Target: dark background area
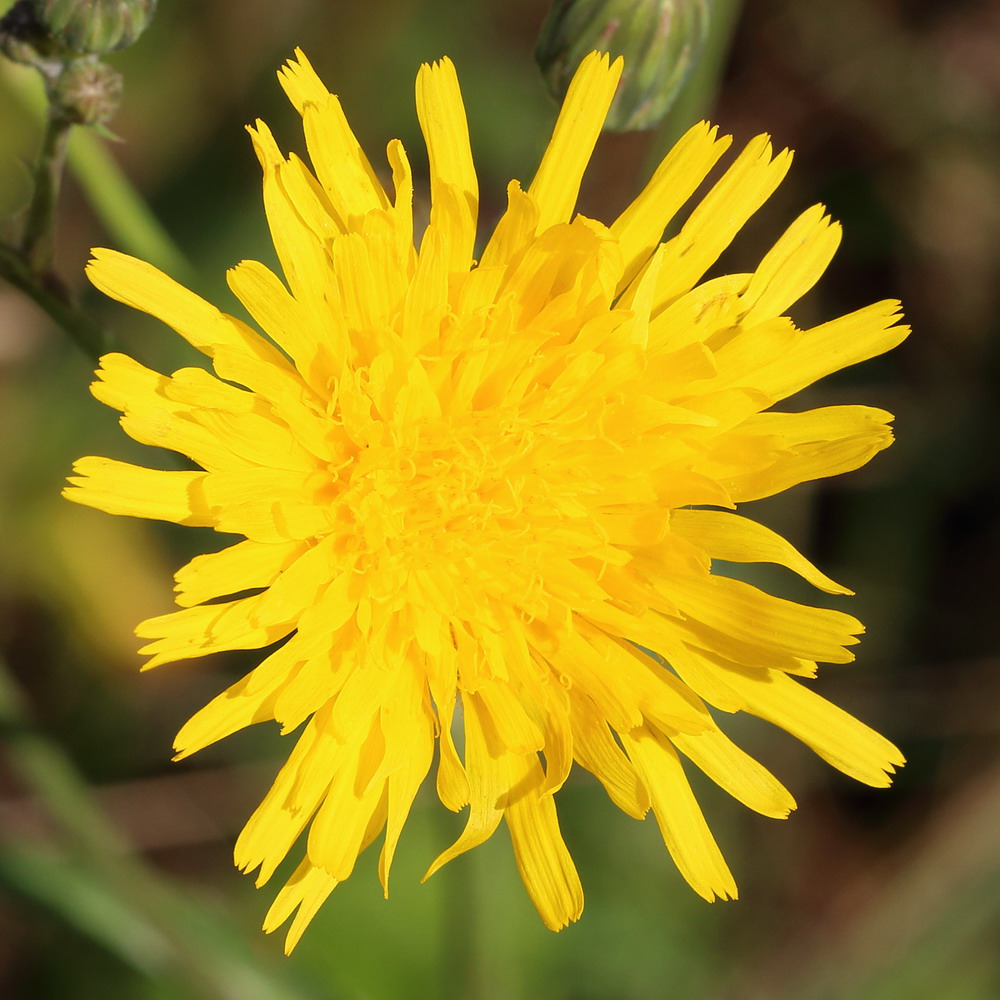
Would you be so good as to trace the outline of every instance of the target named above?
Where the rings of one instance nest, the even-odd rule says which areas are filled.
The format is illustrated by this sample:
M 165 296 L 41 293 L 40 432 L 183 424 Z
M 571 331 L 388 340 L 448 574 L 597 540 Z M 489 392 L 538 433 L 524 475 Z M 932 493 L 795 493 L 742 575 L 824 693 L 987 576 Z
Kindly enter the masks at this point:
M 888 297 L 902 298 L 914 335 L 892 354 L 830 378 L 793 401 L 800 408 L 834 402 L 868 402 L 896 413 L 897 444 L 862 471 L 744 508 L 790 538 L 857 597 L 827 601 L 858 616 L 869 628 L 855 664 L 822 669 L 816 689 L 890 736 L 910 760 L 890 791 L 855 786 L 782 732 L 739 718 L 726 730 L 777 773 L 800 803 L 784 824 L 754 816 L 707 784 L 696 788 L 741 889 L 740 902 L 707 906 L 682 883 L 653 826 L 620 815 L 589 776 L 578 776 L 559 794 L 562 825 L 588 894 L 583 920 L 557 936 L 543 929 L 521 888 L 505 832 L 419 886 L 420 873 L 461 824 L 425 788 L 401 845 L 391 900 L 384 902 L 369 855 L 325 905 L 291 961 L 257 929 L 272 895 L 231 869 L 231 844 L 288 747 L 262 726 L 180 764 L 169 763 L 172 734 L 197 707 L 255 662 L 250 653 L 177 664 L 139 676 L 133 625 L 170 607 L 171 572 L 196 552 L 218 547 L 212 533 L 110 517 L 67 504 L 57 496 L 74 457 L 92 453 L 150 462 L 86 391 L 92 365 L 43 314 L 8 286 L 0 290 L 0 648 L 59 767 L 71 762 L 123 839 L 181 902 L 207 915 L 201 942 L 225 970 L 207 984 L 143 923 L 142 885 L 103 881 L 14 768 L 0 767 L 0 996 L 16 1000 L 218 997 L 518 1000 L 764 1000 L 991 1000 L 1000 995 L 1000 659 L 997 393 L 1000 237 L 1000 3 L 886 0 L 748 0 L 743 8 L 711 118 L 741 143 L 763 130 L 797 152 L 790 176 L 722 260 L 726 270 L 748 271 L 796 214 L 820 200 L 845 227 L 844 244 L 821 285 L 792 311 L 803 327 Z M 537 0 L 369 0 L 366 4 L 210 0 L 164 4 L 141 42 L 111 59 L 127 80 L 113 153 L 190 262 L 179 278 L 223 308 L 237 311 L 223 272 L 242 257 L 273 261 L 260 204 L 259 170 L 242 125 L 263 117 L 285 148 L 303 150 L 298 122 L 273 73 L 300 44 L 344 107 L 375 164 L 390 137 L 402 137 L 418 173 L 426 169 L 411 95 L 418 63 L 449 53 L 462 79 L 483 198 L 481 233 L 500 213 L 508 179 L 530 179 L 555 115 L 530 53 L 547 4 Z M 70 177 L 60 219 L 58 270 L 142 362 L 168 371 L 190 360 L 168 330 L 83 288 L 88 247 L 117 244 Z M 608 221 L 641 187 L 657 139 L 645 134 L 603 138 L 580 202 L 585 213 Z M 7 65 L 0 72 L 0 218 L 24 207 L 40 129 Z M 777 575 L 766 582 L 785 596 L 825 603 Z

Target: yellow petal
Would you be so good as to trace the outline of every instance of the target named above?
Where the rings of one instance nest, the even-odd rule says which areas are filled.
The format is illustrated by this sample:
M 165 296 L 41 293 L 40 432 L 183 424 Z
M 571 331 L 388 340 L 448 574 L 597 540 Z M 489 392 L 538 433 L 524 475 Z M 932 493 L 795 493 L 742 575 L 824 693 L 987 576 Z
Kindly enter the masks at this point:
M 179 369 L 164 383 L 163 392 L 172 401 L 186 406 L 190 412 L 197 410 L 219 410 L 233 414 L 245 414 L 253 412 L 259 403 L 252 394 L 215 377 L 204 369 L 196 367 Z M 227 354 L 227 349 L 220 347 L 220 354 Z
M 305 929 L 338 883 L 337 879 L 331 876 L 321 868 L 315 866 L 306 858 L 300 864 L 288 882 L 280 891 L 266 914 L 263 926 L 264 933 L 271 933 L 279 927 L 295 912 L 295 917 L 287 933 L 283 952 L 290 956 Z
M 332 777 L 348 753 L 348 748 L 335 740 L 325 729 L 328 715 L 321 711 L 308 723 L 268 792 L 239 835 L 234 850 L 234 860 L 240 870 L 248 872 L 261 867 L 256 883 L 259 887 L 268 881 L 307 825 L 330 785 Z
M 395 671 L 386 669 L 380 663 L 362 662 L 354 665 L 335 701 L 330 723 L 331 730 L 338 740 L 351 741 L 359 738 L 358 731 L 368 726 L 386 700 L 396 682 Z
M 649 349 L 651 353 L 687 351 L 683 356 L 689 363 L 677 370 L 671 358 L 656 359 L 659 363 L 651 374 L 666 377 L 665 387 L 689 388 L 689 382 L 714 373 L 714 365 L 709 351 L 691 352 L 690 347 L 708 342 L 718 331 L 731 329 L 740 319 L 740 297 L 748 283 L 750 275 L 735 274 L 723 276 L 702 283 L 679 297 L 654 315 L 649 324 Z M 664 262 L 672 251 L 669 244 L 664 244 L 657 252 L 654 258 L 659 276 L 663 274 Z M 703 375 L 697 369 L 705 367 L 706 361 L 710 369 Z M 699 361 L 698 366 L 691 369 L 692 361 Z M 665 384 L 658 377 L 658 384 Z
M 157 640 L 143 646 L 139 652 L 152 658 L 142 668 L 149 669 L 162 664 L 182 659 L 199 657 L 226 650 L 260 648 L 277 641 L 289 633 L 295 625 L 292 619 L 262 625 L 257 622 L 255 613 L 260 605 L 260 597 L 250 597 L 222 604 L 203 605 L 144 620 L 135 628 L 139 637 Z
M 511 180 L 507 187 L 508 206 L 498 222 L 481 258 L 481 267 L 495 267 L 511 263 L 539 228 L 539 209 L 535 200 L 522 190 L 519 181 Z
M 609 56 L 594 52 L 584 58 L 572 79 L 555 125 L 552 136 L 528 193 L 538 206 L 539 216 L 537 230 L 540 234 L 553 225 L 568 222 L 573 212 L 583 175 L 603 125 L 623 68 L 623 60 L 619 58 L 609 65 Z
M 377 768 L 381 760 L 384 746 L 381 731 L 376 722 L 351 745 L 341 761 L 309 830 L 307 846 L 309 861 L 339 881 L 343 881 L 351 874 L 363 844 L 370 820 L 378 812 L 383 793 L 383 783 L 369 785 L 368 778 Z
M 544 752 L 545 768 L 545 781 L 541 791 L 543 795 L 553 795 L 560 790 L 568 779 L 572 770 L 574 755 L 573 733 L 567 692 L 560 687 L 548 684 L 547 698 L 540 697 L 547 705 Z
M 310 232 L 317 247 L 322 248 L 326 242 L 343 233 L 345 228 L 340 216 L 328 196 L 306 164 L 293 152 L 277 163 L 277 179 L 290 205 L 300 218 L 301 222 Z
M 345 225 L 345 231 L 354 227 L 359 219 L 372 209 L 387 207 L 388 203 L 383 190 L 369 162 L 348 123 L 338 99 L 329 92 L 301 50 L 295 49 L 295 58 L 287 62 L 278 75 L 279 81 L 296 109 L 303 117 L 309 154 L 318 177 L 328 193 Z
M 322 290 L 329 273 L 328 262 L 323 243 L 317 240 L 315 233 L 304 221 L 298 211 L 286 184 L 284 174 L 286 162 L 266 124 L 258 120 L 255 126 L 247 129 L 263 172 L 263 201 L 272 241 L 283 272 L 294 295 L 301 302 L 318 304 L 322 299 Z M 335 219 L 338 228 L 343 229 L 345 224 Z
M 298 633 L 281 649 L 289 649 L 289 654 L 302 661 L 291 671 L 273 703 L 273 716 L 281 726 L 282 736 L 292 732 L 307 719 L 337 696 L 356 665 L 357 658 L 339 635 L 332 638 L 301 620 Z
M 255 261 L 245 260 L 227 272 L 227 280 L 230 288 L 261 327 L 295 362 L 300 372 L 308 373 L 317 351 L 313 332 L 314 322 L 307 309 L 292 296 L 277 277 L 261 263 Z
M 451 308 L 448 298 L 449 250 L 436 224 L 431 224 L 426 228 L 421 244 L 415 270 L 405 295 L 402 323 L 402 343 L 413 354 L 429 352 L 435 349 L 442 322 Z
M 856 636 L 864 627 L 853 617 L 833 610 L 808 607 L 770 595 L 746 583 L 719 576 L 711 576 L 700 579 L 692 578 L 676 583 L 662 582 L 667 596 L 674 600 L 687 617 L 746 646 L 749 665 L 757 650 L 786 651 L 790 656 L 834 663 L 850 662 L 854 656 L 843 647 L 859 642 Z M 709 643 L 705 648 L 720 648 Z
M 440 800 L 445 807 L 454 812 L 458 811 L 470 802 L 471 792 L 469 780 L 464 767 L 458 755 L 452 732 L 455 704 L 455 696 L 453 692 L 448 700 L 435 699 L 439 724 L 439 749 L 438 768 L 436 776 L 436 791 Z
M 337 97 L 329 94 L 326 99 L 303 107 L 303 122 L 309 156 L 317 177 L 347 232 L 360 232 L 365 217 L 370 211 L 389 208 L 389 201 L 368 159 L 350 127 Z
M 483 719 L 485 712 L 475 695 L 467 695 L 463 699 L 465 730 L 465 773 L 469 784 L 470 812 L 464 831 L 456 841 L 436 858 L 423 877 L 423 882 L 450 860 L 486 841 L 495 831 L 503 816 L 503 809 L 509 787 L 509 779 L 505 765 L 493 757 L 488 748 Z
M 909 326 L 900 324 L 900 303 L 895 300 L 885 300 L 805 331 L 789 351 L 755 372 L 755 383 L 776 400 L 783 399 L 829 374 L 886 352 L 901 343 L 910 333 Z
M 507 683 L 491 681 L 484 684 L 476 692 L 484 709 L 488 714 L 501 742 L 512 754 L 525 754 L 543 749 L 545 741 L 542 729 L 531 717 Z
M 504 813 L 511 836 L 515 857 L 523 883 L 542 920 L 549 929 L 557 931 L 580 917 L 583 909 L 583 893 L 578 874 L 560 833 L 554 798 L 540 791 L 544 776 L 536 754 L 524 756 L 505 754 L 512 792 Z
M 197 556 L 175 573 L 177 603 L 183 607 L 190 607 L 217 597 L 230 595 L 253 588 L 269 586 L 277 577 L 305 548 L 305 544 L 297 540 L 267 544 L 247 540 L 217 552 Z
M 755 521 L 732 513 L 709 510 L 676 510 L 671 512 L 670 529 L 704 550 L 711 558 L 732 562 L 769 562 L 784 566 L 797 573 L 814 586 L 828 593 L 848 595 L 854 593 L 836 583 L 820 571 L 788 542 L 774 531 Z
M 672 645 L 660 647 L 660 651 L 671 667 L 688 687 L 712 706 L 728 713 L 740 712 L 744 707 L 744 699 L 725 682 L 727 668 L 733 668 L 735 664 L 716 652 L 710 652 L 701 649 L 689 642 L 676 642 Z
M 785 819 L 796 804 L 794 798 L 770 772 L 731 741 L 718 729 L 713 727 L 696 734 L 665 733 L 672 743 L 718 785 L 749 808 L 769 817 Z
M 571 693 L 574 756 L 578 763 L 598 778 L 612 800 L 622 811 L 636 819 L 643 819 L 649 807 L 649 797 L 642 780 L 629 759 L 622 751 L 596 705 L 585 694 Z
M 657 294 L 660 303 L 667 303 L 690 289 L 717 259 L 747 221 L 772 194 L 785 175 L 791 162 L 791 154 L 787 149 L 773 158 L 768 136 L 762 134 L 751 141 L 737 159 L 694 210 L 678 234 L 667 243 Z
M 600 511 L 599 522 L 608 535 L 608 541 L 613 545 L 642 546 L 655 545 L 662 541 L 668 529 L 669 512 L 647 509 L 636 511 Z
M 653 810 L 666 846 L 679 870 L 694 890 L 710 903 L 717 898 L 737 898 L 737 888 L 732 875 L 714 839 L 691 789 L 676 752 L 667 740 L 645 727 L 640 727 L 627 734 L 621 734 L 623 744 L 649 790 Z
M 688 130 L 665 157 L 641 193 L 618 218 L 611 227 L 613 234 L 619 239 L 626 264 L 622 283 L 627 285 L 638 272 L 660 240 L 664 230 L 684 203 L 688 200 L 733 141 L 728 135 L 717 139 L 718 129 L 702 122 Z
M 174 739 L 175 760 L 180 760 L 254 723 L 270 720 L 274 717 L 274 705 L 281 690 L 293 675 L 297 665 L 294 644 L 287 643 L 266 659 L 252 671 L 209 702 L 185 723 Z
M 226 466 L 215 471 L 232 471 L 245 468 L 266 467 L 276 470 L 287 471 L 295 478 L 313 473 L 317 467 L 316 457 L 306 450 L 289 427 L 268 406 L 260 406 L 260 412 L 233 414 L 204 407 L 191 414 L 191 419 L 195 421 L 216 441 L 224 444 L 230 456 Z
M 748 326 L 779 316 L 810 290 L 826 269 L 840 244 L 841 226 L 831 221 L 822 205 L 815 205 L 799 216 L 762 260 L 754 274 L 742 299 L 743 306 L 748 310 L 743 322 Z
M 113 250 L 95 247 L 87 267 L 87 276 L 99 290 L 125 304 L 156 317 L 170 326 L 193 346 L 211 357 L 219 347 L 225 347 L 260 358 L 277 367 L 287 367 L 287 363 L 277 351 L 268 345 L 246 325 L 220 311 L 149 264 Z
M 98 379 L 90 388 L 96 398 L 123 411 L 121 426 L 135 440 L 144 444 L 166 448 L 187 456 L 209 472 L 244 467 L 245 461 L 237 456 L 214 430 L 199 420 L 205 411 L 172 398 L 172 380 L 145 368 L 124 355 L 111 354 L 103 357 L 97 373 Z
M 310 391 L 296 373 L 275 368 L 247 355 L 221 348 L 213 360 L 214 367 L 221 378 L 246 386 L 265 400 L 274 416 L 288 427 L 298 443 L 324 462 L 334 462 L 339 456 L 332 448 L 322 403 Z M 212 405 L 203 388 L 198 388 L 202 405 Z M 171 391 L 176 387 L 179 373 L 175 373 Z M 330 336 L 325 342 L 328 346 L 334 334 L 329 330 Z M 229 392 L 240 392 L 229 385 Z
M 293 539 L 307 539 L 328 532 L 332 525 L 333 511 L 319 502 L 311 475 L 297 474 L 280 469 L 249 468 L 237 471 L 212 473 L 197 482 L 195 491 L 197 499 L 211 509 L 216 530 L 238 533 L 260 542 L 281 542 Z
M 328 588 L 312 609 L 303 616 L 302 627 L 304 631 L 313 624 L 312 615 L 319 630 L 329 636 L 333 634 L 354 615 L 363 589 L 359 576 L 352 567 L 348 567 L 333 578 Z
M 630 661 L 639 668 L 639 674 L 634 676 L 633 682 L 640 691 L 639 704 L 645 716 L 671 728 L 687 732 L 701 732 L 711 721 L 707 709 L 698 697 L 690 691 L 670 672 L 651 659 L 645 652 L 630 641 L 619 640 L 614 643 L 623 653 L 616 663 L 620 668 L 625 669 L 625 663 Z
M 402 143 L 394 138 L 387 145 L 387 159 L 391 167 L 394 189 L 393 215 L 397 226 L 397 238 L 400 243 L 410 247 L 413 245 L 413 186 L 412 173 L 408 158 Z
M 357 335 L 357 349 L 367 349 L 370 358 L 375 355 L 379 341 L 379 333 L 388 326 L 406 295 L 408 275 L 403 272 L 385 242 L 368 240 L 358 234 L 353 233 L 336 238 L 331 249 L 334 270 L 339 287 L 343 321 L 348 329 Z
M 455 67 L 449 58 L 421 66 L 416 81 L 416 102 L 418 118 L 428 151 L 431 187 L 431 223 L 444 235 L 451 271 L 468 271 L 473 255 L 478 211 L 478 182 L 472 158 L 467 121 Z
M 802 335 L 788 318 L 780 317 L 752 326 L 740 326 L 724 332 L 728 340 L 722 345 L 708 344 L 713 350 L 717 374 L 704 388 L 704 392 L 715 392 L 731 387 L 751 387 L 759 392 L 762 387 L 762 381 L 758 376 L 758 370 L 773 365 L 775 357 L 784 357 L 795 347 Z
M 299 622 L 306 611 L 316 606 L 332 580 L 343 569 L 341 558 L 335 554 L 336 538 L 331 535 L 321 539 L 313 545 L 304 547 L 303 551 L 290 562 L 266 590 L 257 597 L 253 616 L 259 624 L 266 625 L 292 621 Z
M 98 368 L 95 373 L 97 380 L 89 386 L 91 393 L 103 403 L 123 412 L 134 399 L 156 394 L 167 381 L 166 377 L 157 372 L 147 368 L 127 355 L 116 353 L 102 355 Z
M 892 443 L 893 436 L 888 425 L 893 415 L 877 408 L 861 406 L 837 406 L 797 413 L 771 413 L 761 414 L 747 421 L 733 437 L 744 436 L 746 448 L 754 448 L 757 441 L 768 438 L 782 444 L 784 451 L 760 471 L 736 472 L 727 461 L 714 467 L 714 461 L 724 456 L 723 452 L 713 453 L 705 465 L 706 472 L 728 477 L 727 486 L 734 500 L 743 502 L 775 494 L 800 483 L 841 474 L 859 468 Z
M 387 898 L 390 870 L 399 838 L 415 797 L 430 768 L 434 753 L 434 733 L 432 720 L 426 708 L 422 680 L 406 663 L 400 671 L 399 682 L 391 696 L 386 699 L 381 709 L 381 725 L 385 740 L 385 758 L 382 770 L 389 768 L 387 785 L 388 807 L 385 841 L 379 862 L 379 876 Z
M 308 459 L 285 429 L 247 410 L 234 414 L 203 405 L 211 396 L 192 406 L 178 398 L 182 393 L 175 391 L 175 380 L 157 374 L 120 355 L 107 355 L 97 373 L 100 380 L 92 385 L 91 390 L 98 399 L 123 410 L 121 426 L 134 440 L 144 444 L 166 448 L 187 456 L 208 471 L 223 471 L 244 468 L 259 463 L 259 449 L 252 447 L 247 458 L 247 439 L 251 434 L 263 443 L 278 437 L 279 464 L 287 464 L 286 459 L 297 454 L 299 466 Z M 178 373 L 187 382 L 186 370 Z
M 301 48 L 295 47 L 293 58 L 288 60 L 279 70 L 277 76 L 280 84 L 298 113 L 302 114 L 306 104 L 319 103 L 330 94 Z
M 178 524 L 207 526 L 214 524 L 214 518 L 196 490 L 207 473 L 152 470 L 106 458 L 92 456 L 79 459 L 73 466 L 74 475 L 68 478 L 69 486 L 61 493 L 66 499 L 110 513 L 170 521 Z
M 284 948 L 285 955 L 290 955 L 300 939 L 304 931 L 337 884 L 337 880 L 320 868 L 313 866 L 307 856 L 300 864 L 292 876 L 276 897 L 265 918 L 263 930 L 269 934 L 282 924 L 297 910 L 287 933 Z M 362 850 L 379 834 L 382 820 L 381 810 L 377 810 L 362 841 Z
M 735 670 L 727 672 L 726 683 L 743 696 L 747 710 L 782 728 L 804 742 L 830 764 L 857 780 L 875 787 L 885 787 L 890 784 L 893 771 L 904 763 L 904 757 L 892 743 L 858 720 L 792 678 L 776 672 L 758 673 Z

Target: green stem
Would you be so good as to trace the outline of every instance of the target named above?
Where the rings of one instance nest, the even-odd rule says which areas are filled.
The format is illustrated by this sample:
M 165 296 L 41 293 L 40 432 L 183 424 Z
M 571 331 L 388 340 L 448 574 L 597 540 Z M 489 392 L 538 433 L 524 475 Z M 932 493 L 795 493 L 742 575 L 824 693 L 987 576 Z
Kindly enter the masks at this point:
M 33 171 L 33 190 L 20 243 L 16 246 L 0 243 L 0 276 L 31 298 L 94 360 L 106 352 L 111 344 L 109 334 L 94 318 L 74 304 L 68 291 L 53 270 L 57 204 L 69 151 L 69 141 L 73 126 L 64 116 L 52 113 L 51 108 L 46 115 L 46 124 L 38 159 Z
M 57 277 L 51 272 L 35 272 L 26 257 L 20 250 L 0 242 L 0 276 L 29 296 L 70 336 L 85 353 L 95 360 L 108 351 L 111 343 L 110 334 L 91 315 L 72 302 L 68 292 Z
M 477 871 L 478 863 L 481 859 L 473 851 L 473 856 L 464 858 L 465 864 L 460 867 L 453 863 L 435 874 L 434 878 L 442 878 L 442 930 L 443 951 L 441 966 L 443 981 L 465 1000 L 484 1000 L 485 991 L 481 973 L 484 964 L 480 944 L 482 938 L 481 915 L 485 908 L 477 890 L 482 888 Z M 453 838 L 454 832 L 447 813 L 435 802 L 438 829 L 447 841 Z
M 49 113 L 42 145 L 34 172 L 34 189 L 21 243 L 21 251 L 32 272 L 37 275 L 45 274 L 52 269 L 54 246 L 55 212 L 65 166 L 72 123 L 59 116 Z
M 181 280 L 191 273 L 191 265 L 163 227 L 109 151 L 105 142 L 93 129 L 81 128 L 75 130 L 68 152 L 68 167 L 80 184 L 94 212 L 120 249 L 147 260 Z M 8 71 L 0 76 L 0 83 L 16 102 L 33 114 L 45 114 L 46 102 L 33 73 L 18 67 L 7 67 Z

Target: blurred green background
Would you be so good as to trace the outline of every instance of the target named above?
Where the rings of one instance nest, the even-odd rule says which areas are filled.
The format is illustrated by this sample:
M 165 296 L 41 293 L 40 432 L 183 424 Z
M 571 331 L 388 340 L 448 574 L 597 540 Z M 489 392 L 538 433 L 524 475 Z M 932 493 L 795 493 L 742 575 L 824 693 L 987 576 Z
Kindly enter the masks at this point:
M 790 177 L 721 262 L 727 270 L 747 270 L 798 211 L 819 200 L 846 226 L 843 247 L 822 284 L 792 314 L 804 326 L 886 297 L 901 297 L 915 334 L 892 355 L 830 378 L 795 403 L 868 402 L 894 411 L 899 442 L 863 471 L 746 508 L 789 537 L 858 596 L 840 603 L 869 627 L 855 665 L 826 667 L 816 687 L 899 743 L 910 760 L 889 792 L 858 787 L 765 723 L 740 719 L 727 730 L 776 772 L 800 802 L 785 824 L 758 817 L 706 784 L 696 789 L 741 888 L 740 902 L 708 906 L 689 890 L 671 864 L 654 825 L 624 818 L 585 775 L 560 792 L 562 825 L 588 894 L 583 920 L 557 936 L 545 930 L 525 897 L 504 832 L 420 886 L 418 876 L 464 822 L 439 807 L 430 789 L 419 799 L 395 864 L 392 899 L 383 901 L 371 851 L 321 911 L 291 960 L 258 927 L 274 890 L 259 892 L 230 866 L 232 841 L 288 748 L 272 729 L 258 727 L 178 765 L 169 763 L 171 736 L 197 707 L 256 661 L 248 654 L 193 661 L 139 676 L 133 625 L 171 607 L 171 572 L 194 553 L 219 547 L 212 533 L 110 517 L 64 503 L 57 494 L 74 458 L 88 453 L 155 462 L 120 433 L 113 413 L 87 394 L 92 364 L 32 303 L 0 282 L 0 650 L 21 692 L 2 690 L 4 755 L 0 755 L 0 997 L 10 1000 L 219 998 L 272 1000 L 650 1000 L 993 1000 L 1000 995 L 1000 657 L 997 390 L 1000 242 L 1000 3 L 953 0 L 748 0 L 742 7 L 713 107 L 711 77 L 683 102 L 667 132 L 706 114 L 742 141 L 763 130 L 798 152 Z M 262 116 L 285 147 L 302 151 L 301 131 L 273 76 L 296 44 L 304 47 L 377 164 L 389 137 L 402 137 L 420 174 L 426 170 L 411 94 L 418 63 L 448 53 L 459 67 L 481 182 L 484 228 L 498 216 L 508 178 L 530 179 L 555 115 L 531 55 L 545 0 L 372 0 L 350 3 L 203 0 L 163 4 L 146 36 L 111 60 L 127 79 L 112 152 L 187 259 L 157 261 L 225 309 L 239 309 L 225 288 L 224 269 L 245 257 L 274 261 L 260 207 L 259 170 L 242 126 Z M 167 329 L 86 289 L 81 271 L 91 245 L 131 248 L 103 224 L 80 184 L 69 178 L 60 215 L 57 270 L 138 359 L 168 372 L 192 359 Z M 25 207 L 41 126 L 24 93 L 39 89 L 28 73 L 0 66 L 0 219 Z M 604 136 L 582 196 L 581 211 L 608 220 L 637 192 L 659 136 Z M 821 602 L 778 573 L 761 580 L 786 596 Z

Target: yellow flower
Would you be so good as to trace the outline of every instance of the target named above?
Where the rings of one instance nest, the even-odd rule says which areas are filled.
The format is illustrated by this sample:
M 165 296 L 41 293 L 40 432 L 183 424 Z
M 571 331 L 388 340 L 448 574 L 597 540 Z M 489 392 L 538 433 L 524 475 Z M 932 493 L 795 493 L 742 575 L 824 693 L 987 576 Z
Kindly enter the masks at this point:
M 709 710 L 751 713 L 789 731 L 850 777 L 880 787 L 903 758 L 895 746 L 802 684 L 819 662 L 848 663 L 861 624 L 847 614 L 789 602 L 712 571 L 713 560 L 780 563 L 828 593 L 847 594 L 772 530 L 732 512 L 737 504 L 860 467 L 892 441 L 886 411 L 855 405 L 776 413 L 768 408 L 825 375 L 888 350 L 905 337 L 896 302 L 883 302 L 804 331 L 783 314 L 822 274 L 841 234 L 818 205 L 796 219 L 753 273 L 703 279 L 733 236 L 781 182 L 791 160 L 759 136 L 742 151 L 668 242 L 662 232 L 731 144 L 703 122 L 684 135 L 634 202 L 610 227 L 573 213 L 579 185 L 622 68 L 593 53 L 577 71 L 536 176 L 526 191 L 512 181 L 506 211 L 475 261 L 478 191 L 456 71 L 447 58 L 418 72 L 415 103 L 429 153 L 432 213 L 417 250 L 412 239 L 412 175 L 401 143 L 387 145 L 394 194 L 387 195 L 338 104 L 299 52 L 279 80 L 302 117 L 312 167 L 281 154 L 263 122 L 249 130 L 264 171 L 264 205 L 287 285 L 260 263 L 245 260 L 229 272 L 229 286 L 272 342 L 139 260 L 97 249 L 88 275 L 108 295 L 159 318 L 212 359 L 216 375 L 191 367 L 165 377 L 118 353 L 103 357 L 94 395 L 119 410 L 130 437 L 188 455 L 204 471 L 155 471 L 96 456 L 78 461 L 68 498 L 109 512 L 209 527 L 246 538 L 176 572 L 179 610 L 140 624 L 148 667 L 225 650 L 274 647 L 257 668 L 193 716 L 175 740 L 180 758 L 253 723 L 276 720 L 285 734 L 302 728 L 284 768 L 236 842 L 236 864 L 265 883 L 301 836 L 304 858 L 266 915 L 267 932 L 293 915 L 287 950 L 364 848 L 384 833 L 379 872 L 384 887 L 408 812 L 436 757 L 436 793 L 449 810 L 470 809 L 464 833 L 431 864 L 428 875 L 508 824 L 523 883 L 546 925 L 555 930 L 580 917 L 583 890 L 559 830 L 554 797 L 576 763 L 596 775 L 617 807 L 639 819 L 652 809 L 678 870 L 705 899 L 736 897 L 736 885 L 690 789 L 682 757 L 754 811 L 785 818 L 795 801 L 777 779 L 725 737 Z

